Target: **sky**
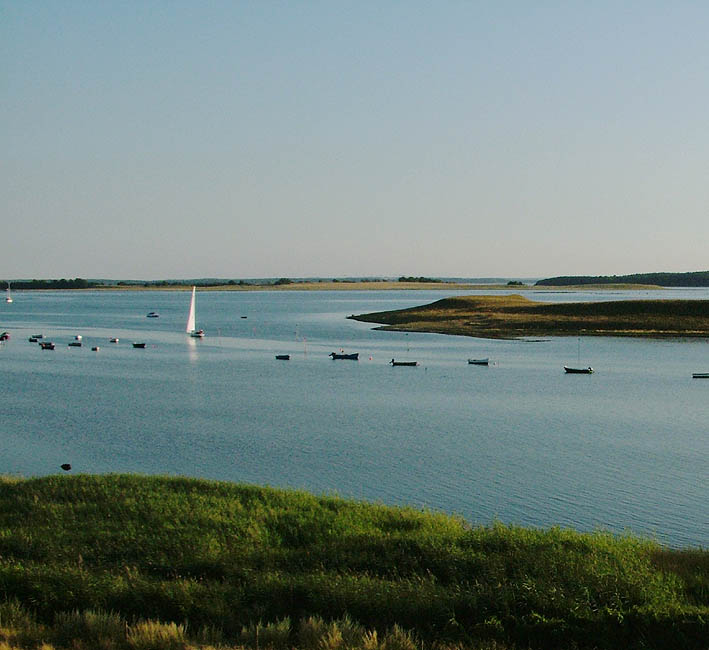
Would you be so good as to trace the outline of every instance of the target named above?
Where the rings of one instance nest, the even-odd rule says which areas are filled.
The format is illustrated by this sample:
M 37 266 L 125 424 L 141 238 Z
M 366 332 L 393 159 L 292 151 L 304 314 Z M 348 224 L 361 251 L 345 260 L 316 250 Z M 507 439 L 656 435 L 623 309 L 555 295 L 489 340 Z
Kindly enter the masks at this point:
M 0 278 L 105 278 L 126 279 L 396 276 L 532 278 L 565 275 L 707 270 L 709 266 L 709 3 L 698 0 L 579 1 L 511 0 L 212 1 L 0 0 Z

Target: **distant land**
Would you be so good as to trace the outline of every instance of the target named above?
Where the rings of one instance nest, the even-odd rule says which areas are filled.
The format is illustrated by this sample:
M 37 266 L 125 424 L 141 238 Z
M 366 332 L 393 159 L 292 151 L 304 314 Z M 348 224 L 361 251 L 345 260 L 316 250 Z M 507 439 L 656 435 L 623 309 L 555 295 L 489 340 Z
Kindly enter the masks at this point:
M 709 270 L 683 273 L 667 273 L 663 272 L 606 276 L 561 276 L 538 280 L 534 286 L 572 286 L 618 284 L 653 285 L 664 287 L 709 287 Z
M 605 276 L 558 276 L 544 279 L 509 277 L 435 277 L 404 275 L 398 277 L 372 276 L 350 277 L 294 277 L 232 279 L 226 278 L 194 278 L 147 280 L 126 279 L 10 279 L 0 280 L 0 287 L 9 282 L 13 290 L 127 289 L 173 289 L 180 290 L 194 285 L 203 289 L 228 290 L 262 290 L 266 289 L 291 290 L 333 290 L 356 289 L 363 290 L 386 289 L 507 289 L 511 288 L 540 289 L 559 287 L 588 289 L 613 286 L 619 289 L 675 287 L 709 287 L 709 270 L 683 273 L 667 273 L 663 272 Z
M 68 279 L 20 279 L 0 280 L 0 287 L 9 282 L 13 290 L 114 289 L 183 289 L 187 287 L 196 286 L 205 289 L 232 290 L 262 290 L 267 289 L 296 290 L 377 289 L 413 289 L 418 288 L 433 289 L 486 287 L 493 288 L 508 286 L 526 286 L 532 289 L 535 279 L 483 278 L 440 278 L 421 276 L 377 277 L 365 277 L 323 278 L 319 277 L 303 278 L 291 278 L 287 277 L 273 278 L 228 279 L 224 278 L 198 278 L 147 280 L 87 279 L 80 278 Z
M 654 338 L 677 337 L 709 337 L 709 300 L 630 300 L 604 302 L 558 303 L 534 302 L 520 295 L 472 296 L 442 299 L 426 305 L 405 309 L 348 316 L 353 320 L 381 324 L 377 329 L 413 332 L 425 332 L 469 336 L 483 338 L 520 338 L 554 336 L 621 336 Z

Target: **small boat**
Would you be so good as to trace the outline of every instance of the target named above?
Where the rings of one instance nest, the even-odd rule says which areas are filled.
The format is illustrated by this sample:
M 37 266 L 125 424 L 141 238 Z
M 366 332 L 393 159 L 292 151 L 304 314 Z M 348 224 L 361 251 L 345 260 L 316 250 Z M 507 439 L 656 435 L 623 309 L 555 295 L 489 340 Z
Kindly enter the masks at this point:
M 133 342 L 132 344 L 133 348 L 141 348 L 141 349 L 146 347 L 146 343 L 142 342 Z
M 99 351 L 99 346 L 95 346 L 90 349 L 93 351 Z
M 39 344 L 41 349 L 44 350 L 53 350 L 55 349 L 55 345 L 52 341 L 48 341 L 46 342 L 40 342 Z
M 349 354 L 332 352 L 329 356 L 334 360 L 339 359 L 354 360 L 358 360 L 359 356 L 359 353 L 353 353 Z
M 393 366 L 418 366 L 418 362 L 416 361 L 395 361 L 395 359 L 391 359 L 389 363 Z
M 697 373 L 693 373 L 692 376 L 694 378 L 704 378 L 709 379 L 709 372 L 699 372 Z
M 112 343 L 117 343 L 119 342 L 119 338 L 111 338 L 110 341 Z
M 34 334 L 30 337 L 33 338 L 37 339 L 41 339 L 43 338 L 43 334 Z
M 8 280 L 7 285 L 5 302 L 8 303 L 12 303 L 13 301 L 12 296 L 11 298 L 10 283 Z
M 564 367 L 565 372 L 571 374 L 592 374 L 594 371 L 592 367 L 580 368 L 576 368 L 565 366 Z
M 148 318 L 157 318 L 159 317 L 159 313 L 152 311 L 145 316 Z
M 38 342 L 38 338 L 33 336 L 30 336 L 28 339 L 28 341 L 32 343 L 36 343 Z
M 288 354 L 278 354 L 274 357 L 278 360 L 290 360 L 290 355 Z
M 68 345 L 70 347 L 82 347 L 82 343 L 79 341 L 71 341 L 73 342 L 69 342 Z
M 468 359 L 468 364 L 477 365 L 481 365 L 488 366 L 489 364 L 489 358 L 486 358 L 482 359 Z
M 0 342 L 4 342 L 10 339 L 10 333 L 6 331 L 0 334 Z
M 193 285 L 191 299 L 186 328 L 186 333 L 193 338 L 204 338 L 204 331 L 201 329 L 197 330 L 196 327 L 195 304 L 195 297 L 196 287 Z

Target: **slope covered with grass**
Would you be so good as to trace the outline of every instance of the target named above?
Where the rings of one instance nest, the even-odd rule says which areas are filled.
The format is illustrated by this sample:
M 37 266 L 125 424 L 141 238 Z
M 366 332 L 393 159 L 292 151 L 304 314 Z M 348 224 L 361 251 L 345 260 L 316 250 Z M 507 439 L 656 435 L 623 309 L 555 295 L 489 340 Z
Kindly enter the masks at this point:
M 405 309 L 349 316 L 355 320 L 382 324 L 381 329 L 428 332 L 472 336 L 486 338 L 513 338 L 535 336 L 577 336 L 696 337 L 709 337 L 709 300 L 642 300 L 574 303 L 545 303 L 533 301 L 518 295 L 500 296 L 465 296 L 443 299 L 426 305 Z
M 14 618 L 45 627 L 58 645 L 70 620 L 78 631 L 87 628 L 81 621 L 99 611 L 122 622 L 123 644 L 129 627 L 148 620 L 181 626 L 197 639 L 217 634 L 222 643 L 235 643 L 260 625 L 280 628 L 284 647 L 307 646 L 300 633 L 311 622 L 349 621 L 375 649 L 393 631 L 420 644 L 460 644 L 469 648 L 668 647 L 704 648 L 709 637 L 709 553 L 700 549 L 672 550 L 634 537 L 553 529 L 544 531 L 504 526 L 471 527 L 460 519 L 440 514 L 354 502 L 299 492 L 178 478 L 79 475 L 2 481 L 0 493 L 0 627 L 8 625 L 8 611 L 24 612 Z

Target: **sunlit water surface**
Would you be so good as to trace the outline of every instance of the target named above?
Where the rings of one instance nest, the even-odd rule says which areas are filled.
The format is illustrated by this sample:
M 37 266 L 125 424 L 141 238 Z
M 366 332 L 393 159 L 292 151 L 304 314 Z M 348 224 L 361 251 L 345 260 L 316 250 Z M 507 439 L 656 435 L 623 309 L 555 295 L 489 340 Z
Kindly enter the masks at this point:
M 473 523 L 502 522 L 545 527 L 556 525 L 584 530 L 632 531 L 674 546 L 707 546 L 709 535 L 709 380 L 692 380 L 692 372 L 709 371 L 709 346 L 706 340 L 659 341 L 611 338 L 553 338 L 540 342 L 488 340 L 437 335 L 381 332 L 346 315 L 423 304 L 455 293 L 434 291 L 330 292 L 203 292 L 198 292 L 197 322 L 207 332 L 204 340 L 189 339 L 184 332 L 190 294 L 183 292 L 14 292 L 14 303 L 0 305 L 0 329 L 11 331 L 11 340 L 0 347 L 0 371 L 3 385 L 0 473 L 28 476 L 57 473 L 62 462 L 71 462 L 74 472 L 170 474 L 307 489 L 311 491 L 456 513 Z M 553 301 L 672 297 L 709 298 L 707 289 L 661 292 L 528 293 L 533 299 Z M 26 339 L 37 332 L 57 343 L 55 351 L 44 351 Z M 360 361 L 333 361 L 326 355 L 339 349 L 360 353 Z M 565 375 L 562 365 L 593 365 L 594 375 Z M 419 361 L 418 368 L 393 368 L 386 363 L 393 358 Z M 467 365 L 468 357 L 489 357 L 495 362 L 490 368 Z M 67 346 L 77 333 L 84 337 L 81 349 Z M 288 363 L 274 360 L 280 352 L 292 355 Z M 146 349 L 133 349 L 132 341 L 145 341 Z M 161 313 L 158 319 L 145 318 L 153 310 Z

